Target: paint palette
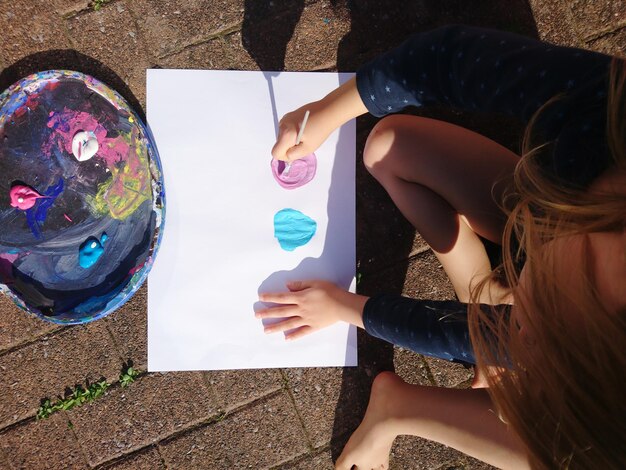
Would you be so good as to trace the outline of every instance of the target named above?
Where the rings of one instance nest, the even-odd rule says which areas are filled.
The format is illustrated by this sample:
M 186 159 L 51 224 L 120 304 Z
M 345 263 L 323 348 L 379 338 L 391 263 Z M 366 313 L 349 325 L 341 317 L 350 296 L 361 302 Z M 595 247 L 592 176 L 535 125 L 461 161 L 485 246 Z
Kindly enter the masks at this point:
M 10 296 L 18 306 L 48 321 L 65 324 L 85 323 L 105 316 L 127 301 L 144 281 L 153 262 L 160 243 L 165 215 L 163 177 L 157 150 L 149 130 L 119 94 L 92 77 L 73 71 L 55 70 L 37 73 L 20 80 L 0 95 L 0 290 Z

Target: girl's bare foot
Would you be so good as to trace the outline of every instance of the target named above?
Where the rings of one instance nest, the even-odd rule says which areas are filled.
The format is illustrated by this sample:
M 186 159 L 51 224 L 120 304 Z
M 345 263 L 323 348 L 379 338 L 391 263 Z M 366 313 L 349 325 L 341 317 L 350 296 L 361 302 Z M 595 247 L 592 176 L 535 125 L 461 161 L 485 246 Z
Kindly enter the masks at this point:
M 398 416 L 394 408 L 397 401 L 398 391 L 407 384 L 394 373 L 386 371 L 379 374 L 374 380 L 366 413 L 362 422 L 350 438 L 343 451 L 336 463 L 336 470 L 349 470 L 355 466 L 358 470 L 369 469 L 389 469 L 389 454 L 394 440 L 397 435 Z

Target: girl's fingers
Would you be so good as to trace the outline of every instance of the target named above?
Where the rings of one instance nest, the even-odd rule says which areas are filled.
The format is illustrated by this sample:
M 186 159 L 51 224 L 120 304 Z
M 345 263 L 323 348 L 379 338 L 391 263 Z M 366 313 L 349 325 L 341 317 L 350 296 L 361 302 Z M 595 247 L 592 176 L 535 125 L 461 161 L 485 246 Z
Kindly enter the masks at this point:
M 297 294 L 293 292 L 282 292 L 278 293 L 263 293 L 259 295 L 259 299 L 261 302 L 265 302 L 281 304 L 297 304 Z
M 288 160 L 287 152 L 295 143 L 297 135 L 296 131 L 293 129 L 288 129 L 280 128 L 279 135 L 277 141 L 273 147 L 271 152 L 274 159 L 286 161 Z
M 308 325 L 304 325 L 286 334 L 285 337 L 286 340 L 295 340 L 307 335 L 313 332 L 314 331 L 312 327 Z
M 287 305 L 283 306 L 272 307 L 267 309 L 263 309 L 255 312 L 255 317 L 262 319 L 271 318 L 276 318 L 293 317 L 295 313 L 295 307 L 292 305 Z
M 295 292 L 305 290 L 305 289 L 313 287 L 313 282 L 311 281 L 289 281 L 286 285 L 288 289 L 292 292 Z
M 286 159 L 289 161 L 297 160 L 311 153 L 310 148 L 303 143 L 299 144 L 300 145 L 290 147 L 286 151 Z
M 285 331 L 297 328 L 302 326 L 303 319 L 299 317 L 291 317 L 282 321 L 269 325 L 264 328 L 264 333 L 268 334 Z

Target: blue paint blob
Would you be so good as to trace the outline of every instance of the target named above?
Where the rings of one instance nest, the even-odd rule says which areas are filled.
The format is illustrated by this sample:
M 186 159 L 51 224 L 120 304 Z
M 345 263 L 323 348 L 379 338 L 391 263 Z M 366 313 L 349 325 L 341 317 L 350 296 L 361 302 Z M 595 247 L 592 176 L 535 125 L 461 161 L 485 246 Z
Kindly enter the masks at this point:
M 277 238 L 282 249 L 288 251 L 292 251 L 301 246 L 307 244 L 316 233 L 317 225 L 315 221 L 301 212 L 290 208 L 281 210 L 274 215 L 274 236 Z
M 94 237 L 90 237 L 80 246 L 79 253 L 79 265 L 83 268 L 87 269 L 94 265 L 104 252 L 103 244 L 108 238 L 107 233 L 103 233 L 100 240 Z

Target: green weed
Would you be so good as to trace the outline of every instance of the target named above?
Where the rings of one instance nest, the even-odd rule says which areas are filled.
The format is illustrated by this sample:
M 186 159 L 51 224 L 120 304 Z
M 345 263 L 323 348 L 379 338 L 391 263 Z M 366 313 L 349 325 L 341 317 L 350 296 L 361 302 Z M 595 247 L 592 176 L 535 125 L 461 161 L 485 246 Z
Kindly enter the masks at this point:
M 49 398 L 43 399 L 36 415 L 37 420 L 47 418 L 55 412 L 62 410 L 69 410 L 77 406 L 94 400 L 103 395 L 110 385 L 106 380 L 102 380 L 84 388 L 79 384 L 67 394 L 64 398 L 53 403 Z
M 43 399 L 36 414 L 36 419 L 38 420 L 47 418 L 52 414 L 58 411 L 71 409 L 82 404 L 93 401 L 102 396 L 111 385 L 103 379 L 86 387 L 78 385 L 66 392 L 65 397 L 54 402 L 47 398 Z M 133 369 L 131 361 L 123 366 L 119 378 L 120 387 L 126 387 L 135 381 L 140 374 L 140 371 Z
M 120 376 L 119 380 L 121 387 L 126 387 L 135 381 L 136 377 L 141 373 L 136 370 L 131 366 L 129 366 L 123 370 Z
M 93 10 L 95 11 L 99 11 L 104 5 L 110 1 L 111 0 L 93 0 L 92 5 Z

